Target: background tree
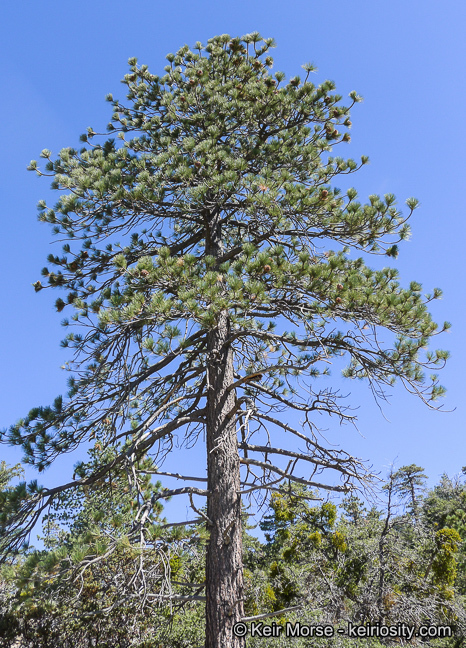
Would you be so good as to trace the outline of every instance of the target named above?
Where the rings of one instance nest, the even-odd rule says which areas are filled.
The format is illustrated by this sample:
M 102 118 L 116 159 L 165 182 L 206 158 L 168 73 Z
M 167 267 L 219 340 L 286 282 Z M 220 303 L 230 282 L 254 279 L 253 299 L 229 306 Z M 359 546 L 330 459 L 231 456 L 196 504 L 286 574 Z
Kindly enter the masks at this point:
M 417 630 L 421 624 L 451 626 L 452 637 L 425 640 L 424 646 L 463 646 L 466 630 L 466 610 L 456 574 L 460 572 L 460 536 L 456 530 L 426 523 L 421 509 L 417 521 L 413 510 L 405 511 L 403 494 L 399 494 L 393 472 L 379 492 L 385 499 L 369 510 L 353 495 L 342 502 L 340 512 L 331 501 L 311 506 L 303 497 L 303 489 L 295 489 L 289 494 L 274 493 L 271 498 L 271 508 L 262 525 L 267 540 L 254 559 L 247 563 L 248 598 L 245 605 L 249 617 L 288 608 L 275 622 L 299 621 L 303 624 L 327 624 L 347 630 L 347 624 L 395 625 L 403 623 Z M 282 639 L 276 643 L 280 646 L 350 646 L 354 640 L 336 633 L 333 639 Z M 392 637 L 374 640 L 375 645 L 396 645 Z M 267 639 L 251 639 L 251 646 L 267 646 Z
M 422 514 L 427 523 L 439 529 L 447 527 L 457 531 L 462 540 L 458 557 L 458 576 L 456 582 L 457 587 L 462 595 L 466 596 L 466 483 L 458 476 L 452 478 L 444 474 L 438 484 L 426 494 L 422 509 Z
M 318 379 L 339 356 L 346 356 L 345 377 L 366 379 L 377 397 L 398 379 L 428 404 L 442 393 L 435 374 L 427 381 L 423 370 L 444 365 L 446 351 L 424 352 L 432 336 L 438 332 L 425 305 L 441 291 L 423 297 L 418 282 L 402 289 L 393 268 L 373 271 L 361 259 L 349 259 L 349 250 L 397 256 L 397 242 L 409 236 L 407 221 L 418 201 L 409 198 L 406 216 L 396 208 L 394 195 L 372 196 L 361 205 L 353 188 L 344 193 L 331 182 L 358 170 L 360 163 L 329 155 L 333 145 L 349 141 L 350 107 L 360 99 L 354 92 L 345 107 L 330 81 L 316 87 L 309 81 L 312 65 L 304 65 L 305 79 L 270 73 L 272 40 L 253 33 L 239 39 L 223 35 L 169 55 L 164 76 L 153 75 L 133 58 L 124 81 L 128 88 L 128 106 L 110 98 L 114 111 L 108 128 L 122 139 L 101 141 L 91 127 L 82 139 L 88 144 L 80 150 L 63 149 L 56 160 L 45 149 L 46 174 L 32 161 L 30 168 L 53 178 L 52 187 L 64 192 L 53 209 L 40 202 L 40 219 L 49 223 L 65 242 L 62 255 L 50 255 L 43 275 L 47 286 L 66 291 L 56 302 L 57 311 L 74 308 L 73 321 L 84 333 L 70 332 L 63 343 L 76 351 L 68 366 L 72 374 L 68 399 L 57 398 L 52 407 L 36 407 L 5 436 L 9 443 L 22 445 L 27 461 L 43 471 L 58 455 L 76 448 L 99 431 L 105 448 L 124 440 L 123 448 L 91 474 L 56 488 L 38 490 L 35 486 L 16 494 L 5 530 L 8 546 L 15 549 L 56 495 L 79 486 L 89 486 L 116 471 L 124 471 L 140 494 L 138 519 L 141 545 L 146 542 L 145 523 L 159 497 L 187 493 L 196 512 L 193 496 L 207 497 L 206 519 L 209 535 L 206 564 L 206 647 L 242 646 L 244 641 L 233 636 L 232 625 L 243 616 L 241 497 L 278 488 L 284 481 L 341 492 L 367 477 L 362 463 L 344 451 L 325 446 L 319 437 L 318 418 L 328 414 L 341 423 L 355 420 L 336 389 L 318 387 Z M 189 476 L 187 487 L 143 496 L 139 482 L 154 471 L 141 465 L 141 458 L 150 451 L 158 466 L 173 447 L 173 434 L 184 435 L 185 443 L 193 445 L 205 431 L 207 474 Z M 297 413 L 302 420 L 294 425 L 289 411 Z
M 422 624 L 449 625 L 454 633 L 451 638 L 425 640 L 425 646 L 448 648 L 463 646 L 466 629 L 466 610 L 461 588 L 465 570 L 461 563 L 460 535 L 454 528 L 440 527 L 424 514 L 425 500 L 421 502 L 417 519 L 411 509 L 406 510 L 403 494 L 399 494 L 393 472 L 380 492 L 386 498 L 369 510 L 352 494 L 338 508 L 331 502 L 309 502 L 317 496 L 299 485 L 288 492 L 273 493 L 268 511 L 261 526 L 267 535 L 264 543 L 250 535 L 243 515 L 243 553 L 245 581 L 245 615 L 270 623 L 330 624 L 346 631 L 348 622 L 358 625 L 366 623 L 407 624 L 415 628 Z M 202 601 L 191 600 L 186 603 L 180 595 L 189 593 L 186 581 L 198 589 L 204 577 L 203 554 L 198 550 L 195 533 L 165 539 L 167 557 L 171 566 L 171 584 L 176 598 L 172 606 L 145 604 L 144 597 L 132 596 L 126 584 L 135 574 L 131 544 L 126 542 L 96 559 L 96 547 L 110 530 L 115 531 L 111 506 L 107 506 L 104 520 L 98 515 L 98 528 L 93 520 L 107 494 L 107 504 L 116 499 L 107 487 L 101 492 L 90 489 L 81 508 L 79 497 L 66 497 L 66 520 L 62 519 L 60 505 L 55 507 L 60 519 L 61 532 L 54 536 L 50 531 L 50 518 L 43 523 L 48 548 L 38 551 L 31 549 L 19 557 L 14 568 L 3 569 L 0 593 L 0 647 L 54 648 L 89 647 L 96 645 L 145 648 L 155 643 L 162 648 L 198 648 L 204 642 Z M 336 633 L 334 639 L 278 638 L 278 646 L 326 646 L 343 647 L 366 644 Z M 159 590 L 157 580 L 150 582 L 152 565 L 158 575 L 158 555 L 149 549 L 145 558 L 148 585 L 155 596 Z M 391 638 L 374 639 L 368 646 L 394 645 Z M 268 639 L 249 638 L 247 643 L 253 646 L 266 645 Z M 121 502 L 131 503 L 132 493 L 122 493 Z M 75 553 L 82 550 L 90 560 L 82 561 Z M 86 548 L 82 533 L 84 527 L 87 540 Z M 162 524 L 160 529 L 163 533 L 169 526 Z M 115 532 L 123 536 L 120 524 Z M 76 581 L 81 592 L 77 596 Z
M 199 533 L 168 524 L 161 517 L 161 505 L 156 506 L 146 524 L 148 537 L 143 548 L 134 532 L 138 530 L 135 494 L 128 489 L 126 479 L 120 474 L 104 481 L 65 492 L 56 500 L 42 522 L 43 536 L 38 538 L 43 542 L 44 549 L 26 548 L 19 553 L 13 566 L 4 567 L 0 605 L 0 648 L 20 647 L 33 648 L 114 647 L 125 648 L 131 646 L 141 648 L 152 645 L 157 637 L 157 645 L 165 645 L 167 631 L 174 623 L 178 635 L 184 634 L 185 638 L 202 631 L 194 626 L 189 633 L 188 617 L 192 623 L 192 611 L 186 610 L 182 616 L 179 612 L 186 599 L 193 601 L 192 593 L 203 588 L 193 580 L 198 576 L 204 581 L 202 555 L 198 552 Z M 93 472 L 113 449 L 102 450 L 98 447 L 90 450 L 90 461 L 80 463 L 77 469 L 82 477 L 88 472 Z M 160 483 L 153 484 L 148 477 L 145 486 L 154 493 L 160 489 Z M 173 632 L 167 645 L 177 646 Z
M 391 480 L 398 495 L 408 500 L 410 508 L 413 514 L 416 520 L 419 503 L 419 499 L 425 489 L 425 484 L 427 477 L 424 473 L 421 467 L 411 464 L 412 465 L 402 467 L 392 474 Z

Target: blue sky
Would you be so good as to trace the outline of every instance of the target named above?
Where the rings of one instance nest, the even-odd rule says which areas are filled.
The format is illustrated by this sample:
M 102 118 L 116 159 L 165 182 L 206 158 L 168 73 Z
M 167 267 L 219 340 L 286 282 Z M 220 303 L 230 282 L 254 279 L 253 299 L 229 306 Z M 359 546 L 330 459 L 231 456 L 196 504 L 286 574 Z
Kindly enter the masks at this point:
M 453 355 L 441 378 L 448 391 L 444 406 L 452 413 L 433 412 L 399 388 L 393 390 L 392 403 L 384 408 L 385 420 L 364 386 L 347 383 L 351 403 L 360 406 L 359 434 L 350 428 L 332 430 L 332 437 L 353 454 L 369 460 L 383 474 L 394 459 L 398 466 L 414 462 L 424 467 L 433 485 L 442 473 L 457 474 L 466 463 L 464 436 L 465 398 L 464 394 L 465 338 L 464 272 L 465 210 L 463 198 L 466 164 L 463 149 L 466 133 L 465 118 L 466 6 L 463 0 L 384 0 L 322 1 L 207 1 L 167 3 L 146 0 L 67 3 L 47 0 L 35 4 L 21 0 L 3 5 L 0 32 L 2 95 L 1 218 L 2 338 L 0 427 L 6 427 L 36 405 L 49 403 L 64 390 L 65 377 L 60 368 L 67 356 L 58 344 L 64 333 L 52 304 L 58 295 L 45 291 L 36 295 L 31 284 L 38 279 L 47 255 L 54 250 L 50 230 L 36 220 L 36 204 L 40 198 L 52 198 L 46 181 L 26 171 L 26 165 L 46 147 L 56 153 L 64 146 L 78 146 L 78 138 L 88 125 L 103 131 L 110 115 L 110 107 L 103 99 L 108 92 L 123 99 L 122 76 L 127 72 L 127 57 L 136 56 L 156 74 L 162 71 L 167 53 L 220 33 L 240 35 L 253 31 L 276 38 L 275 67 L 290 76 L 300 72 L 300 64 L 310 61 L 317 65 L 316 83 L 331 78 L 342 95 L 354 89 L 366 100 L 353 110 L 352 142 L 343 153 L 355 158 L 366 153 L 372 162 L 352 178 L 362 197 L 372 193 L 395 192 L 401 204 L 412 195 L 422 202 L 412 221 L 413 239 L 402 246 L 398 266 L 403 283 L 420 280 L 426 292 L 439 285 L 445 296 L 432 310 L 438 321 L 451 320 L 452 330 L 438 344 Z M 69 477 L 69 467 L 77 458 L 66 458 L 40 477 L 47 484 Z M 11 463 L 19 460 L 21 452 L 0 445 L 0 457 Z

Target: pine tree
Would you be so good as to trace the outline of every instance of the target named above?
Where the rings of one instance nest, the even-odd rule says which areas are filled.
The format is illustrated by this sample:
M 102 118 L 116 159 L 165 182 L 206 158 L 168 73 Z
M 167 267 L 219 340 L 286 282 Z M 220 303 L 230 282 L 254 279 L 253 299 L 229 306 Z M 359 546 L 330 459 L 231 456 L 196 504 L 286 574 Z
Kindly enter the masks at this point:
M 425 491 L 425 484 L 427 477 L 424 473 L 423 469 L 415 464 L 412 464 L 407 466 L 403 466 L 398 470 L 392 474 L 393 485 L 396 492 L 402 497 L 410 501 L 410 509 L 413 514 L 416 522 L 418 518 L 419 499 L 424 489 Z
M 167 633 L 167 616 L 158 604 L 162 580 L 166 590 L 175 589 L 167 578 L 168 570 L 172 581 L 178 579 L 187 562 L 184 545 L 188 544 L 180 533 L 181 527 L 170 528 L 160 516 L 162 507 L 159 501 L 146 524 L 147 537 L 142 551 L 138 538 L 138 525 L 134 523 L 138 512 L 124 474 L 115 474 L 109 479 L 63 492 L 42 520 L 42 550 L 28 547 L 17 556 L 13 566 L 1 565 L 0 574 L 0 647 L 59 648 L 98 646 L 102 648 L 147 646 L 157 636 L 157 646 Z M 90 461 L 79 463 L 77 470 L 82 477 L 98 468 L 104 459 L 98 443 L 89 451 Z M 185 593 L 178 588 L 169 599 L 174 607 Z M 147 474 L 145 487 L 155 493 L 160 487 L 160 482 L 153 484 Z M 4 471 L 10 480 L 15 474 L 15 468 Z M 115 448 L 108 448 L 103 454 L 115 454 Z
M 51 254 L 35 289 L 60 288 L 66 293 L 56 301 L 57 311 L 74 310 L 73 327 L 63 344 L 74 350 L 68 399 L 57 398 L 52 407 L 36 407 L 5 436 L 10 443 L 23 445 L 26 461 L 43 471 L 55 458 L 87 441 L 98 429 L 105 447 L 125 439 L 126 448 L 92 474 L 58 488 L 23 491 L 11 506 L 11 524 L 4 529 L 13 550 L 56 495 L 79 484 L 88 485 L 114 471 L 126 471 L 136 485 L 142 474 L 133 468 L 146 452 L 157 462 L 172 449 L 175 432 L 192 445 L 206 432 L 207 480 L 198 475 L 186 486 L 141 500 L 140 528 L 158 497 L 185 493 L 209 530 L 206 564 L 206 647 L 243 647 L 245 639 L 234 637 L 233 626 L 243 615 L 241 497 L 283 488 L 289 482 L 346 493 L 354 481 L 367 479 L 363 464 L 344 451 L 326 447 L 319 437 L 318 418 L 328 414 L 341 423 L 355 421 L 336 388 L 318 388 L 318 380 L 341 355 L 348 361 L 343 376 L 367 380 L 377 397 L 398 379 L 428 404 L 443 393 L 435 375 L 426 380 L 423 369 L 443 366 L 448 354 L 443 351 L 425 352 L 430 339 L 438 330 L 425 305 L 441 291 L 423 297 L 419 282 L 402 289 L 393 268 L 374 271 L 361 258 L 349 259 L 349 251 L 397 256 L 397 243 L 409 236 L 408 220 L 418 201 L 409 198 L 407 215 L 397 209 L 394 195 L 371 195 L 367 204 L 359 202 L 354 188 L 344 193 L 332 184 L 336 176 L 352 174 L 367 162 L 331 156 L 332 146 L 349 141 L 350 108 L 361 99 L 353 92 L 346 107 L 329 80 L 316 87 L 309 79 L 314 67 L 304 64 L 304 79 L 271 72 L 273 41 L 254 33 L 237 39 L 224 34 L 169 55 L 163 76 L 154 75 L 132 58 L 126 78 L 128 104 L 109 98 L 114 110 L 108 129 L 117 139 L 105 139 L 89 127 L 82 150 L 63 149 L 56 159 L 44 149 L 45 173 L 32 161 L 29 168 L 53 178 L 52 187 L 63 193 L 53 209 L 39 203 L 40 216 L 65 242 L 62 255 Z M 207 498 L 206 514 L 194 504 L 193 496 Z M 337 483 L 328 476 L 333 469 L 342 479 Z M 295 425 L 289 412 L 294 412 L 303 419 Z

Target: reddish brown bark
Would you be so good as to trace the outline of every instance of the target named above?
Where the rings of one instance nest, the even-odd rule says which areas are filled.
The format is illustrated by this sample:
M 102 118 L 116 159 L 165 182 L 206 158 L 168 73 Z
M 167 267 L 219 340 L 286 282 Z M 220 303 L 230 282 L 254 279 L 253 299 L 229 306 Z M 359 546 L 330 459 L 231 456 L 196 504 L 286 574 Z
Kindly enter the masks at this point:
M 245 640 L 234 635 L 233 628 L 243 615 L 243 582 L 240 471 L 235 419 L 230 416 L 235 405 L 235 392 L 229 388 L 234 382 L 233 354 L 228 342 L 230 327 L 228 312 L 222 312 L 218 319 L 217 326 L 208 333 L 208 381 L 206 435 L 208 482 L 208 492 L 207 515 L 211 523 L 206 562 L 206 648 L 244 648 Z M 206 252 L 218 258 L 221 252 L 221 230 L 214 218 L 210 229 Z

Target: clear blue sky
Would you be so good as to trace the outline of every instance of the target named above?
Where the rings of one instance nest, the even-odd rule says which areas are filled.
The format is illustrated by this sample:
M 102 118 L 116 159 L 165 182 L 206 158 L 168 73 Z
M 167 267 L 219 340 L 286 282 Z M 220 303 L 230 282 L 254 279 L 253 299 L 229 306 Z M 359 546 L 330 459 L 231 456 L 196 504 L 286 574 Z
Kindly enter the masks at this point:
M 355 88 L 366 100 L 353 111 L 352 143 L 343 152 L 353 157 L 368 154 L 372 163 L 352 178 L 362 197 L 372 193 L 395 192 L 400 202 L 413 195 L 422 202 L 412 221 L 413 239 L 402 246 L 398 266 L 403 283 L 420 280 L 426 292 L 437 285 L 444 290 L 444 299 L 434 305 L 437 321 L 450 320 L 454 328 L 438 342 L 453 355 L 441 381 L 448 389 L 445 408 L 457 410 L 446 415 L 431 411 L 398 388 L 393 391 L 392 403 L 384 409 L 386 421 L 372 401 L 367 388 L 348 382 L 352 403 L 360 406 L 360 435 L 350 428 L 332 430 L 332 437 L 353 454 L 369 460 L 383 474 L 395 458 L 398 466 L 414 462 L 424 467 L 433 485 L 442 473 L 457 474 L 466 462 L 464 434 L 465 299 L 464 278 L 465 209 L 463 195 L 466 174 L 464 105 L 466 101 L 465 65 L 466 61 L 466 5 L 463 0 L 362 0 L 325 2 L 313 0 L 187 1 L 111 0 L 68 2 L 47 0 L 37 3 L 10 0 L 2 7 L 0 33 L 2 95 L 1 218 L 2 247 L 1 388 L 0 427 L 6 427 L 36 405 L 47 404 L 64 389 L 65 377 L 60 367 L 67 355 L 58 345 L 64 333 L 52 304 L 58 295 L 47 291 L 36 295 L 31 285 L 39 276 L 47 255 L 53 250 L 49 228 L 37 222 L 35 205 L 40 198 L 51 198 L 47 180 L 26 171 L 27 163 L 46 147 L 57 153 L 61 147 L 78 145 L 78 136 L 89 126 L 103 130 L 111 113 L 103 98 L 109 92 L 122 99 L 123 89 L 119 82 L 127 70 L 127 57 L 136 56 L 156 74 L 162 71 L 167 53 L 220 33 L 239 35 L 253 31 L 276 38 L 275 67 L 290 76 L 300 72 L 300 65 L 310 60 L 318 66 L 317 82 L 332 78 L 343 96 Z M 47 484 L 67 478 L 75 456 L 52 467 L 40 480 Z M 14 463 L 22 455 L 17 451 L 0 445 L 0 457 Z

